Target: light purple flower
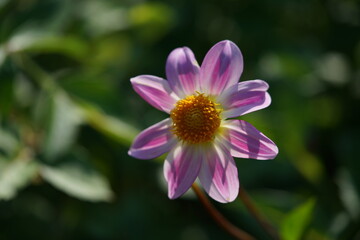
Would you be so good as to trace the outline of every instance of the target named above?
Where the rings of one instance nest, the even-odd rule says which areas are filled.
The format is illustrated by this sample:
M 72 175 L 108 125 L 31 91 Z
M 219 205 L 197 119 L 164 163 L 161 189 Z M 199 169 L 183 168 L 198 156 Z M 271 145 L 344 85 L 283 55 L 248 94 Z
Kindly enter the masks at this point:
M 271 140 L 246 121 L 231 118 L 237 117 L 267 107 L 271 102 L 270 96 L 267 92 L 268 84 L 261 80 L 254 80 L 238 82 L 243 70 L 243 58 L 239 49 L 233 42 L 226 40 L 218 43 L 210 49 L 200 67 L 197 62 L 192 51 L 186 47 L 176 49 L 171 52 L 167 60 L 166 67 L 167 80 L 158 77 L 147 75 L 142 75 L 131 79 L 134 90 L 151 105 L 160 110 L 170 114 L 170 117 L 142 131 L 135 139 L 129 151 L 129 155 L 141 159 L 151 159 L 169 152 L 164 163 L 164 176 L 168 183 L 168 196 L 172 199 L 177 198 L 186 192 L 198 177 L 204 188 L 211 197 L 220 202 L 231 202 L 237 197 L 239 189 L 239 182 L 237 168 L 233 157 L 258 159 L 263 160 L 275 158 L 278 153 L 278 148 Z

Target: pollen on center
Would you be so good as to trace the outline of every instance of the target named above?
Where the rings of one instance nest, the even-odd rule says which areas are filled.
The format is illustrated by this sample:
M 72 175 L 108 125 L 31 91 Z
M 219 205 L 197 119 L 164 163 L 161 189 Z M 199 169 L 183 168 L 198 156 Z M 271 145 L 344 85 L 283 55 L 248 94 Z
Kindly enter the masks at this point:
M 199 93 L 192 95 L 178 101 L 174 109 L 170 112 L 170 116 L 173 122 L 173 133 L 177 136 L 182 140 L 188 143 L 194 144 L 199 143 L 203 143 L 212 141 L 216 132 L 219 127 L 221 122 L 219 105 L 215 103 L 207 96 L 202 93 Z

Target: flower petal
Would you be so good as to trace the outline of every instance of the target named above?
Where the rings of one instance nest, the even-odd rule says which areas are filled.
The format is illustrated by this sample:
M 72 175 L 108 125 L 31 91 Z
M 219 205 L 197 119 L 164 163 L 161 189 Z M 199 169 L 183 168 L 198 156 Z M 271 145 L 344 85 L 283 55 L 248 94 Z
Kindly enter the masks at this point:
M 278 153 L 278 149 L 275 143 L 264 135 L 248 122 L 241 120 L 227 120 L 223 125 L 225 131 L 224 135 L 226 140 L 231 148 L 231 155 L 235 157 L 244 158 L 250 158 L 254 159 L 263 160 L 271 159 L 275 158 Z
M 175 49 L 171 52 L 167 60 L 166 67 L 166 73 L 169 84 L 171 88 L 176 94 L 182 98 L 187 95 L 191 95 L 197 90 L 199 90 L 199 82 L 200 68 L 197 62 L 193 53 L 190 49 L 185 47 Z
M 131 82 L 134 89 L 142 98 L 154 107 L 162 111 L 169 113 L 174 106 L 177 100 L 179 99 L 169 86 L 168 82 L 164 79 L 155 76 L 145 75 L 141 75 L 131 79 Z
M 130 156 L 141 159 L 151 159 L 159 156 L 171 150 L 172 147 L 176 144 L 177 140 L 171 132 L 171 120 L 168 118 L 142 131 L 135 139 L 128 153 Z
M 178 143 L 171 151 L 168 155 L 164 163 L 164 176 L 168 183 L 168 195 L 171 200 L 177 198 L 186 192 L 191 186 L 194 182 L 198 175 L 202 162 L 202 155 L 200 149 L 195 146 L 191 145 L 187 145 L 183 143 Z
M 206 152 L 205 158 L 200 171 L 199 175 L 199 179 L 202 185 L 209 195 L 211 197 L 217 201 L 224 203 L 234 201 L 238 195 L 239 187 L 238 171 L 235 162 L 228 149 L 220 144 L 216 144 Z
M 239 48 L 232 42 L 228 40 L 226 40 L 218 43 L 212 47 L 206 55 L 203 62 L 201 66 L 201 78 L 201 87 L 203 91 L 211 95 L 217 95 L 230 86 L 234 85 L 238 82 L 243 70 L 243 58 Z
M 229 88 L 224 92 L 221 95 L 218 99 L 218 102 L 224 107 L 223 116 L 225 118 L 230 118 L 239 116 L 255 111 L 265 108 L 270 105 L 271 101 L 270 95 L 267 93 L 268 85 L 265 81 L 259 80 L 252 80 L 241 82 Z

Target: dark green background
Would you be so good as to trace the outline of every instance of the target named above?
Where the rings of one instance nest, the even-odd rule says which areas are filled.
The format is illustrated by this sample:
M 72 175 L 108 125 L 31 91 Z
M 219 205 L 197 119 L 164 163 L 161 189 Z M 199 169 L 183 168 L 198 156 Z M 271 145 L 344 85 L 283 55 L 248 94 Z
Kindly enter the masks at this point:
M 285 240 L 298 239 L 324 240 L 341 239 L 360 239 L 360 164 L 358 153 L 360 146 L 360 10 L 358 0 L 274 0 L 270 1 L 234 0 L 184 0 L 155 1 L 127 0 L 92 1 L 48 0 L 2 0 L 0 7 L 0 239 L 179 239 L 184 240 L 231 239 L 229 235 L 216 225 L 192 193 L 177 200 L 168 200 L 162 173 L 162 160 L 146 161 L 131 158 L 127 154 L 131 141 L 137 132 L 165 118 L 165 114 L 151 107 L 132 90 L 129 79 L 137 75 L 148 74 L 165 77 L 165 64 L 167 56 L 176 47 L 187 46 L 192 49 L 200 63 L 208 50 L 217 42 L 228 39 L 237 44 L 243 53 L 245 65 L 241 80 L 262 79 L 269 83 L 272 103 L 268 108 L 240 117 L 250 122 L 277 144 L 280 152 L 274 161 L 261 161 L 236 158 L 241 186 L 247 190 L 259 209 L 278 230 Z M 260 239 L 269 239 L 240 201 L 227 204 L 212 203 L 233 223 Z

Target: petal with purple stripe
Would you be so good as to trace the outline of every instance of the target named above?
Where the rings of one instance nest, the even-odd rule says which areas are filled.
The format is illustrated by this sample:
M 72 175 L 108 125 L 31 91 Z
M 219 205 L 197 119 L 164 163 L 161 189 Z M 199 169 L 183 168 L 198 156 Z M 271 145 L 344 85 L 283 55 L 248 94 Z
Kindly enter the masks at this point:
M 218 43 L 212 47 L 206 55 L 201 66 L 200 80 L 201 78 L 201 89 L 208 94 L 213 95 L 217 95 L 227 88 L 234 85 L 238 82 L 243 70 L 243 58 L 240 50 L 232 41 L 226 40 Z
M 141 159 L 151 159 L 159 156 L 171 150 L 172 147 L 176 145 L 177 140 L 171 132 L 171 120 L 168 118 L 142 131 L 135 139 L 128 153 L 130 156 Z
M 241 120 L 228 120 L 223 124 L 224 132 L 224 137 L 223 141 L 227 141 L 227 145 L 229 145 L 231 149 L 230 151 L 232 156 L 242 158 L 250 158 L 254 159 L 263 160 L 272 159 L 276 157 L 278 153 L 278 149 L 275 143 L 271 140 L 249 123 L 245 121 Z
M 182 143 L 178 143 L 171 151 L 168 155 L 164 163 L 164 176 L 168 183 L 168 195 L 171 200 L 177 198 L 186 192 L 191 186 L 194 182 L 198 175 L 200 168 L 202 164 L 202 157 L 201 150 L 195 146 Z
M 142 98 L 154 107 L 162 111 L 169 113 L 174 106 L 176 102 L 179 98 L 171 89 L 167 80 L 155 76 L 147 75 L 141 75 L 131 79 L 131 82 L 134 89 Z
M 238 173 L 236 165 L 233 158 L 228 150 L 225 146 L 220 143 L 214 145 L 206 151 L 205 157 L 199 175 L 199 179 L 202 185 L 206 191 L 209 195 L 211 197 L 217 201 L 224 203 L 231 202 L 235 200 L 238 194 L 239 188 L 239 184 Z
M 221 94 L 217 100 L 224 107 L 223 116 L 225 118 L 230 118 L 239 116 L 255 111 L 265 108 L 270 105 L 271 101 L 270 95 L 267 92 L 269 86 L 265 81 L 259 80 L 251 80 L 247 81 L 241 82 L 229 88 Z
M 169 84 L 171 88 L 178 96 L 182 98 L 188 95 L 194 94 L 195 90 L 199 90 L 199 82 L 200 68 L 197 62 L 193 53 L 190 49 L 185 47 L 175 49 L 171 52 L 167 60 L 166 67 L 166 73 Z

